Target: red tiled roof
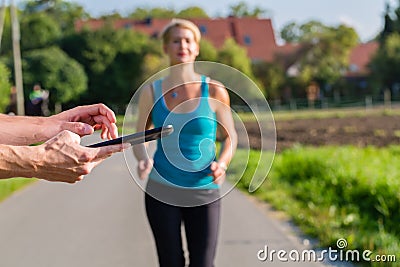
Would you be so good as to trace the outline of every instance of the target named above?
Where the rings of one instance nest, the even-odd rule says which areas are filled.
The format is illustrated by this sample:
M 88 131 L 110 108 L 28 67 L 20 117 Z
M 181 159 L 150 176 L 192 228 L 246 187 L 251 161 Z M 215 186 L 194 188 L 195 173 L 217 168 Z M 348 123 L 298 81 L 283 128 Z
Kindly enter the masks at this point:
M 269 19 L 261 19 L 253 18 L 247 17 L 249 18 L 230 18 L 230 22 L 234 28 L 234 33 L 236 33 L 235 39 L 238 44 L 242 46 L 247 48 L 248 55 L 252 60 L 273 61 L 274 57 L 274 52 L 277 46 L 271 20 Z
M 365 44 L 360 44 L 354 48 L 353 49 L 350 54 L 349 59 L 349 64 L 350 68 L 346 75 L 348 77 L 363 76 L 368 74 L 369 72 L 368 68 L 368 64 L 371 60 L 373 56 L 377 51 L 379 46 L 379 43 L 375 41 L 371 41 L 373 42 L 363 43 Z
M 290 67 L 291 65 L 295 64 L 298 59 L 305 48 L 305 46 L 297 43 L 289 43 L 279 46 L 278 45 L 274 51 L 274 62 L 280 63 L 286 69 Z

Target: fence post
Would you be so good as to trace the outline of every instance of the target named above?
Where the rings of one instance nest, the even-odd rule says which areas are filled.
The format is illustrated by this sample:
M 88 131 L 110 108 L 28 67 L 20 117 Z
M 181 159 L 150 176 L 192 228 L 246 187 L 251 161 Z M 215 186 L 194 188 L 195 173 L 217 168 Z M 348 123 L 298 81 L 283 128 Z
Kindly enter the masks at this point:
M 340 92 L 338 90 L 334 90 L 334 101 L 336 105 L 339 105 L 340 101 Z
M 384 92 L 384 104 L 385 108 L 390 109 L 391 109 L 391 93 L 389 89 L 386 89 Z
M 370 96 L 366 96 L 365 99 L 365 103 L 366 111 L 367 111 L 372 108 L 372 97 Z
M 293 110 L 297 110 L 297 107 L 296 100 L 292 99 L 290 99 L 290 109 Z

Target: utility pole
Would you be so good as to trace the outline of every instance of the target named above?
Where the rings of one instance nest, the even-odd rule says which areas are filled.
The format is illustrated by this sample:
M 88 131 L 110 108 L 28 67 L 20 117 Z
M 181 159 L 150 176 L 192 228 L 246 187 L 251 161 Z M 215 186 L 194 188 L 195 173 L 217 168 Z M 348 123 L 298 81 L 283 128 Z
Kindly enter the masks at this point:
M 0 11 L 0 49 L 1 47 L 2 35 L 3 33 L 5 17 L 5 11 L 6 7 L 5 4 L 5 0 L 3 0 L 2 3 Z
M 25 115 L 24 100 L 23 82 L 22 73 L 21 55 L 20 48 L 20 30 L 18 18 L 16 9 L 14 4 L 14 0 L 11 0 L 10 9 L 11 14 L 12 34 L 13 53 L 14 59 L 14 68 L 15 84 L 17 92 L 17 111 L 18 115 Z

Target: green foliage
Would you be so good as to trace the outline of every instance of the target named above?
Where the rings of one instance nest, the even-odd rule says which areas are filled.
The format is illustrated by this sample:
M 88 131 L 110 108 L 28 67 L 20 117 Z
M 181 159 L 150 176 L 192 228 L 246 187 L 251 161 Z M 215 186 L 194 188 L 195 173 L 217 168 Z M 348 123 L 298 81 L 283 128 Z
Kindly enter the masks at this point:
M 395 8 L 393 8 L 387 1 L 386 6 L 386 8 L 384 16 L 384 27 L 382 31 L 379 35 L 379 40 L 381 43 L 385 42 L 386 38 L 392 34 L 395 33 L 400 33 L 400 2 L 396 3 L 399 5 Z
M 253 78 L 251 67 L 251 62 L 247 54 L 246 49 L 240 46 L 231 38 L 230 38 L 225 41 L 223 47 L 219 51 L 218 56 L 219 62 L 223 63 L 236 69 L 242 72 L 248 76 Z
M 4 19 L 3 34 L 1 37 L 1 45 L 0 54 L 3 56 L 11 56 L 12 50 L 12 39 L 11 26 L 10 9 L 6 9 L 4 15 Z
M 50 91 L 50 103 L 65 103 L 77 99 L 87 88 L 87 77 L 81 65 L 67 55 L 60 49 L 57 47 L 50 47 L 50 48 L 34 50 L 26 53 L 23 62 L 24 81 L 25 95 L 28 95 L 34 83 L 39 82 L 42 84 L 43 88 Z
M 346 238 L 349 244 L 349 249 L 370 250 L 378 254 L 397 254 L 400 250 L 400 229 L 399 225 L 400 195 L 398 191 L 400 184 L 398 163 L 400 159 L 400 147 L 377 148 L 371 147 L 361 149 L 349 146 L 345 147 L 330 147 L 312 148 L 299 146 L 276 155 L 272 169 L 265 184 L 256 192 L 256 196 L 270 202 L 276 207 L 285 211 L 290 214 L 296 223 L 308 234 L 318 237 L 321 245 L 334 247 L 337 239 Z M 238 187 L 247 189 L 249 179 L 245 174 Z M 249 163 L 256 156 L 253 152 L 250 156 Z
M 153 8 L 149 9 L 143 8 L 136 8 L 128 17 L 135 19 L 145 19 L 154 17 L 155 18 L 172 18 L 176 17 L 176 13 L 175 10 L 171 9 L 163 8 Z
M 301 35 L 299 31 L 298 25 L 294 22 L 289 22 L 283 27 L 280 33 L 280 37 L 286 42 L 289 43 L 297 43 L 300 41 Z
M 196 6 L 192 6 L 194 7 L 189 7 L 180 11 L 177 15 L 177 17 L 182 18 L 209 18 L 208 14 L 201 8 Z
M 280 93 L 285 85 L 286 79 L 285 72 L 283 68 L 280 64 L 270 63 L 259 62 L 252 65 L 252 69 L 255 77 L 257 77 L 262 84 L 265 89 L 263 92 L 266 98 L 272 99 L 276 99 L 280 97 Z
M 237 4 L 233 5 L 230 6 L 230 15 L 237 17 L 259 17 L 266 14 L 268 11 L 259 7 L 255 7 L 255 8 L 251 10 L 245 1 L 241 1 Z
M 36 1 L 26 1 L 21 14 L 21 33 L 22 57 L 30 50 L 52 46 L 58 46 L 70 56 L 83 66 L 88 79 L 88 89 L 85 94 L 80 96 L 79 101 L 70 104 L 86 104 L 100 101 L 112 105 L 124 105 L 138 86 L 151 75 L 165 65 L 165 60 L 160 51 L 159 42 L 149 37 L 135 32 L 131 29 L 117 30 L 112 26 L 115 20 L 122 18 L 120 14 L 115 13 L 101 18 L 106 21 L 106 26 L 101 29 L 92 31 L 87 29 L 80 32 L 75 32 L 74 23 L 77 19 L 86 19 L 90 17 L 81 6 L 67 1 L 59 0 L 40 0 Z M 311 81 L 317 81 L 321 86 L 334 84 L 347 66 L 347 60 L 350 49 L 358 39 L 353 29 L 341 25 L 336 28 L 328 27 L 317 21 L 312 21 L 303 25 L 291 24 L 287 28 L 284 39 L 301 42 L 306 48 L 296 63 L 299 69 L 299 76 L 295 79 L 285 76 L 284 68 L 276 64 L 253 64 L 247 55 L 246 49 L 238 45 L 233 39 L 227 40 L 222 48 L 217 50 L 210 42 L 202 39 L 200 54 L 197 60 L 214 61 L 224 63 L 244 73 L 257 84 L 267 98 L 278 99 L 284 94 L 282 90 L 288 88 L 289 83 L 293 83 L 293 88 L 300 88 L 301 93 L 296 96 L 303 96 L 305 87 Z M 169 19 L 175 17 L 193 18 L 198 17 L 204 18 L 208 17 L 205 11 L 195 5 L 177 12 L 173 9 L 165 8 L 138 8 L 129 15 L 133 18 L 151 22 L 151 18 L 162 18 Z M 251 8 L 244 1 L 230 7 L 233 15 L 239 17 L 258 17 L 263 15 L 267 12 L 257 7 Z M 11 37 L 10 30 L 9 15 L 7 10 L 1 53 L 8 58 L 8 62 L 12 62 Z M 31 76 L 26 79 L 35 80 Z
M 371 80 L 376 84 L 378 88 L 387 88 L 391 89 L 396 83 L 400 83 L 400 33 L 392 33 L 384 40 L 377 53 L 370 64 L 370 67 L 372 71 L 371 76 Z
M 23 10 L 23 16 L 28 16 L 39 14 L 49 17 L 53 19 L 56 25 L 62 30 L 63 34 L 69 34 L 74 32 L 74 24 L 77 19 L 87 19 L 90 17 L 83 7 L 76 3 L 60 0 L 40 0 L 38 1 L 25 1 L 25 6 Z
M 214 45 L 210 42 L 206 40 L 202 39 L 201 38 L 200 45 L 200 52 L 198 58 L 197 56 L 197 60 L 202 61 L 217 61 L 218 56 L 218 52 Z
M 144 8 L 137 8 L 130 14 L 129 15 L 130 18 L 136 19 L 143 20 L 151 18 L 173 18 L 177 17 L 182 18 L 207 18 L 209 17 L 205 11 L 201 8 L 196 6 L 193 6 L 186 8 L 178 12 L 177 13 L 174 9 L 162 8 L 150 8 L 152 9 Z
M 43 13 L 34 13 L 31 15 L 22 17 L 21 22 L 21 50 L 24 51 L 25 50 L 38 49 L 55 44 L 62 35 L 60 26 L 57 24 L 56 20 L 49 16 Z
M 1 61 L 0 63 L 0 112 L 4 112 L 6 107 L 9 103 L 10 88 L 11 86 L 9 82 L 10 74 L 10 72 L 8 68 Z
M 331 85 L 338 81 L 342 74 L 348 67 L 349 54 L 352 48 L 358 44 L 358 36 L 354 29 L 344 25 L 340 25 L 337 27 L 330 27 L 325 25 L 318 21 L 311 21 L 301 25 L 297 25 L 293 22 L 284 27 L 282 31 L 283 38 L 292 41 L 297 41 L 307 48 L 296 63 L 299 74 L 297 77 L 299 84 L 308 85 L 313 81 L 318 82 L 320 86 Z
M 148 79 L 153 75 L 169 66 L 167 57 L 163 57 L 155 54 L 149 53 L 144 57 L 141 71 L 142 75 L 142 80 L 144 81 Z
M 390 90 L 395 91 L 398 86 L 400 86 L 400 81 L 398 69 L 400 65 L 400 6 L 398 1 L 398 6 L 394 9 L 386 2 L 386 10 L 384 16 L 384 27 L 382 32 L 378 35 L 380 44 L 378 51 L 369 66 L 371 71 L 370 83 L 373 84 L 375 94 L 379 93 L 383 90 L 389 89 Z
M 89 102 L 103 102 L 107 104 L 124 104 L 128 103 L 134 90 L 143 82 L 143 65 L 144 59 L 148 53 L 160 54 L 160 47 L 151 40 L 146 35 L 127 29 L 114 30 L 110 25 L 95 31 L 85 30 L 65 38 L 62 43 L 62 47 L 70 56 L 78 61 L 85 67 L 90 83 L 87 93 L 82 100 Z

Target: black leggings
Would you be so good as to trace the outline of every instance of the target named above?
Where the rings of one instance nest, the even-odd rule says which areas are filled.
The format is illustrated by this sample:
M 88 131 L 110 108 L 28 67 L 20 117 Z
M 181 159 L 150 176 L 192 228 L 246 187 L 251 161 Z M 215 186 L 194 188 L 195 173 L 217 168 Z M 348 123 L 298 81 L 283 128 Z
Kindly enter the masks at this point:
M 220 199 L 209 204 L 195 207 L 182 207 L 174 206 L 161 202 L 146 194 L 145 201 L 147 216 L 155 239 L 160 267 L 185 267 L 185 259 L 182 245 L 181 232 L 181 221 L 184 224 L 189 255 L 189 267 L 213 267 L 217 242 L 220 214 Z

